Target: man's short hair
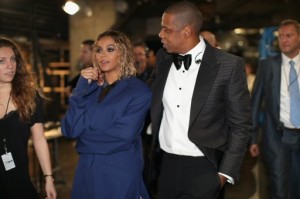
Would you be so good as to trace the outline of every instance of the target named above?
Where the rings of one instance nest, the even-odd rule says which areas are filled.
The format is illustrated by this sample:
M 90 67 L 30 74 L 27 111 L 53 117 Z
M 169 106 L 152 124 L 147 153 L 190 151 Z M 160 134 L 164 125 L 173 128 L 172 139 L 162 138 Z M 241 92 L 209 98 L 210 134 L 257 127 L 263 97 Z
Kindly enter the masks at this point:
M 82 41 L 81 45 L 82 44 L 83 45 L 87 45 L 91 48 L 89 49 L 92 50 L 93 46 L 95 42 L 95 41 L 91 39 L 89 39 Z
M 188 1 L 183 1 L 172 5 L 165 10 L 165 14 L 166 13 L 174 14 L 178 23 L 178 28 L 182 28 L 187 25 L 191 25 L 194 30 L 195 30 L 197 34 L 199 34 L 203 23 L 203 16 L 201 12 L 196 6 L 196 5 Z
M 279 26 L 279 28 L 283 26 L 289 25 L 293 25 L 296 29 L 299 35 L 300 33 L 300 25 L 298 21 L 291 19 L 287 19 L 282 21 L 281 22 Z

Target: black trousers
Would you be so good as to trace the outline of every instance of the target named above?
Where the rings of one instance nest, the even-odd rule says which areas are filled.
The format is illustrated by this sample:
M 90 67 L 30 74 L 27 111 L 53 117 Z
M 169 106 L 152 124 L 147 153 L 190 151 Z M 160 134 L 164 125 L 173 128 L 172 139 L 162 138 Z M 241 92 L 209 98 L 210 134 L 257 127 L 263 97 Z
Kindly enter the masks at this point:
M 158 182 L 158 199 L 217 199 L 220 192 L 220 179 L 216 169 L 211 162 L 210 162 L 204 157 L 200 157 L 182 156 L 165 153 L 163 155 L 161 171 Z

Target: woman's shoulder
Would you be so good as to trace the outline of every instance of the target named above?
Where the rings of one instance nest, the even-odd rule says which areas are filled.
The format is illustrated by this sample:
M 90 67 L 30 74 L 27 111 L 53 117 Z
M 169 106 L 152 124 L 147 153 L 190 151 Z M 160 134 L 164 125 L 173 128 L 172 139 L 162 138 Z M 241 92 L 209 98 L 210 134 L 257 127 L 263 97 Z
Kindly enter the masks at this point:
M 126 78 L 126 80 L 130 86 L 143 87 L 147 88 L 148 86 L 145 82 L 136 77 L 133 76 L 131 77 Z
M 128 77 L 130 78 L 126 78 L 125 81 L 128 83 L 129 87 L 135 90 L 138 90 L 142 92 L 142 91 L 145 92 L 151 92 L 150 88 L 149 87 L 146 83 L 139 79 L 135 77 Z

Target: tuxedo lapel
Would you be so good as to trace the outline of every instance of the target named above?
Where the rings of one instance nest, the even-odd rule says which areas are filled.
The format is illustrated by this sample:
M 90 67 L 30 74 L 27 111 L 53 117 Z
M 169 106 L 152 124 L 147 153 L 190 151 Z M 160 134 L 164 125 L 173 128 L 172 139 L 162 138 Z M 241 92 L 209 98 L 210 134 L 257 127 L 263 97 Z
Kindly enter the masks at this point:
M 219 69 L 219 64 L 215 62 L 214 55 L 214 49 L 208 45 L 207 44 L 205 51 L 197 77 L 196 81 L 192 98 L 191 107 L 190 117 L 189 128 L 193 124 L 198 115 L 202 108 L 210 92 L 211 92 L 214 81 L 218 73 Z
M 172 56 L 165 52 L 165 51 L 161 50 L 157 55 L 161 54 L 157 58 L 157 75 L 154 83 L 153 90 L 152 104 L 151 111 L 153 133 L 155 135 L 157 135 L 159 130 L 160 122 L 161 121 L 163 108 L 162 103 L 162 99 L 165 86 L 169 72 L 170 68 L 172 64 Z
M 172 64 L 172 58 L 171 56 L 166 54 L 163 58 L 162 62 L 161 62 L 157 77 L 156 83 L 155 85 L 155 89 L 157 89 L 155 93 L 156 93 L 155 100 L 158 100 L 162 101 L 162 98 L 164 89 L 169 72 L 170 68 Z

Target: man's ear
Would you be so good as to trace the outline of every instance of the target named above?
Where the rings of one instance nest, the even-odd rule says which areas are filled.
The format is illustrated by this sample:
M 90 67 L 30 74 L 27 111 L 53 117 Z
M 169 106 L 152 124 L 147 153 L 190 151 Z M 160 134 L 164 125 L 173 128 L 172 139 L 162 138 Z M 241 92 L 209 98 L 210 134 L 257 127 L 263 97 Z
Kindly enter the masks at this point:
M 192 32 L 192 29 L 190 25 L 188 25 L 184 27 L 183 30 L 184 37 L 185 39 L 191 36 Z

